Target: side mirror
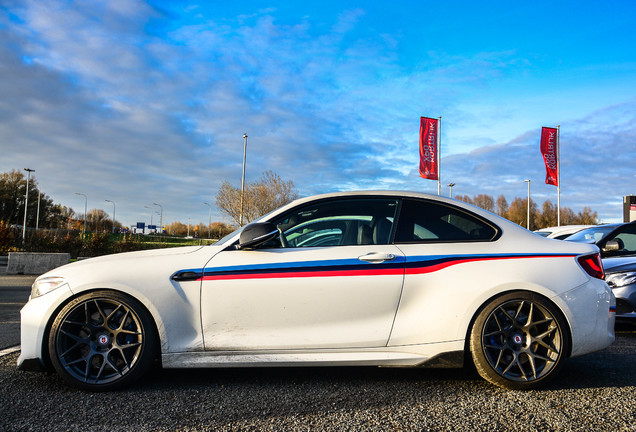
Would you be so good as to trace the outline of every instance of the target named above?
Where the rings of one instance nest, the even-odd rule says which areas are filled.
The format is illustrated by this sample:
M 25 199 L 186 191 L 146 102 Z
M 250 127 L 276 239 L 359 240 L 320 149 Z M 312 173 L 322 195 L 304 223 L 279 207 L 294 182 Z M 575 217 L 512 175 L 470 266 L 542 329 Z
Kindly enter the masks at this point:
M 617 240 L 608 240 L 602 249 L 603 252 L 609 252 L 621 250 L 623 246 L 621 241 L 617 239 Z
M 266 242 L 276 237 L 279 233 L 278 229 L 271 223 L 267 222 L 263 222 L 259 223 L 253 223 L 246 226 L 243 230 L 240 235 L 238 249 L 244 249 L 253 248 Z

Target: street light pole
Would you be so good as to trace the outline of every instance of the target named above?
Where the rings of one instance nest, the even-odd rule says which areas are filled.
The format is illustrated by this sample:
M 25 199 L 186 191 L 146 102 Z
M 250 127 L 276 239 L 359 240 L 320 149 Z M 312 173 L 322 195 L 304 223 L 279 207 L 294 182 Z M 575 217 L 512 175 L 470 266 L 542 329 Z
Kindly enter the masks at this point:
M 27 216 L 28 202 L 29 189 L 30 177 L 31 172 L 35 172 L 35 170 L 27 168 L 23 168 L 27 173 L 26 191 L 25 202 L 24 220 L 23 223 L 23 234 L 22 239 L 24 245 L 26 233 Z
M 114 234 L 115 230 L 115 221 L 116 205 L 114 201 L 110 200 L 106 200 L 104 201 L 109 202 L 113 204 L 113 226 L 112 231 Z
M 531 180 L 527 179 L 523 181 L 526 182 L 527 182 L 528 186 L 527 199 L 527 228 L 529 231 L 530 227 L 530 184 Z
M 248 136 L 245 132 L 243 136 L 244 140 L 244 148 L 243 167 L 242 171 L 241 194 L 241 204 L 239 224 L 241 226 L 243 226 L 244 198 L 244 186 L 245 180 L 246 162 L 246 158 L 247 140 Z
M 38 201 L 36 219 L 36 231 L 40 230 L 39 229 L 39 223 L 40 205 L 40 201 L 41 195 L 39 189 L 37 190 L 38 194 Z
M 160 216 L 160 233 L 163 233 L 163 209 L 162 205 L 161 205 L 157 203 L 153 203 L 153 205 L 159 206 L 161 211 Z
M 143 206 L 146 208 L 150 209 L 151 211 L 151 219 L 150 224 L 152 227 L 153 223 L 154 208 L 153 210 L 153 208 L 148 206 Z M 150 227 L 149 229 L 149 234 L 150 232 Z
M 85 210 L 84 217 L 83 234 L 87 233 L 86 232 L 86 228 L 87 212 L 87 195 L 82 193 L 75 193 L 75 194 L 84 196 L 85 200 Z
M 205 202 L 204 201 L 204 205 L 207 205 L 209 208 L 209 215 L 208 232 L 208 238 L 211 239 L 211 231 L 210 227 L 211 223 L 211 210 L 212 206 L 209 203 Z
M 455 183 L 450 183 L 451 184 L 448 184 L 449 189 L 450 187 L 450 197 L 451 199 L 453 195 L 452 194 L 452 188 L 457 184 Z

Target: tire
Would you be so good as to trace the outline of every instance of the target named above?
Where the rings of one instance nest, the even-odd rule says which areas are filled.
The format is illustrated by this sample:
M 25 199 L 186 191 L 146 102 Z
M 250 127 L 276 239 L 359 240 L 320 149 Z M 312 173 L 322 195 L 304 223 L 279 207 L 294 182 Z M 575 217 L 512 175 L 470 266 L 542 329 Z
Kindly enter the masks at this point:
M 52 325 L 48 341 L 49 354 L 54 368 L 68 384 L 79 389 L 93 391 L 107 391 L 117 389 L 128 385 L 145 374 L 152 365 L 157 352 L 157 332 L 148 312 L 140 302 L 125 294 L 113 291 L 104 290 L 88 293 L 76 298 L 63 307 L 56 317 Z
M 488 381 L 503 388 L 522 390 L 536 388 L 542 386 L 557 375 L 568 355 L 570 347 L 570 337 L 567 325 L 560 311 L 548 300 L 540 295 L 528 292 L 514 292 L 496 298 L 487 303 L 477 316 L 471 329 L 470 340 L 470 350 L 477 372 Z

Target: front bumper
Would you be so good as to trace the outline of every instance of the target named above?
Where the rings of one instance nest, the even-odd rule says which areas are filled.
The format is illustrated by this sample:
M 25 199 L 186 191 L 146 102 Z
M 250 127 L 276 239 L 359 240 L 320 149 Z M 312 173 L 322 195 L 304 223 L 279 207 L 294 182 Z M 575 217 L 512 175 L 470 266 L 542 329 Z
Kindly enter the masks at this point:
M 616 316 L 617 321 L 632 321 L 636 320 L 636 283 L 614 288 L 612 289 L 617 301 Z
M 43 370 L 46 366 L 47 359 L 45 349 L 46 343 L 45 339 L 51 319 L 55 317 L 55 311 L 73 294 L 67 284 L 56 289 L 35 299 L 30 299 L 21 311 L 21 353 L 17 362 L 18 368 L 24 370 Z

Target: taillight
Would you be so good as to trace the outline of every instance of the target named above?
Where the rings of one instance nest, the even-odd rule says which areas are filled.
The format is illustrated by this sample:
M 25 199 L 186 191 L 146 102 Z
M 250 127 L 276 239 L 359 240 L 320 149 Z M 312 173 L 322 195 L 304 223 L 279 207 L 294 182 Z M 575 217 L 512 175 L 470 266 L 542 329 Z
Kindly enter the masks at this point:
M 581 256 L 577 258 L 579 263 L 586 272 L 591 276 L 595 278 L 601 279 L 605 278 L 604 270 L 600 255 L 601 254 L 597 253 L 596 254 Z

